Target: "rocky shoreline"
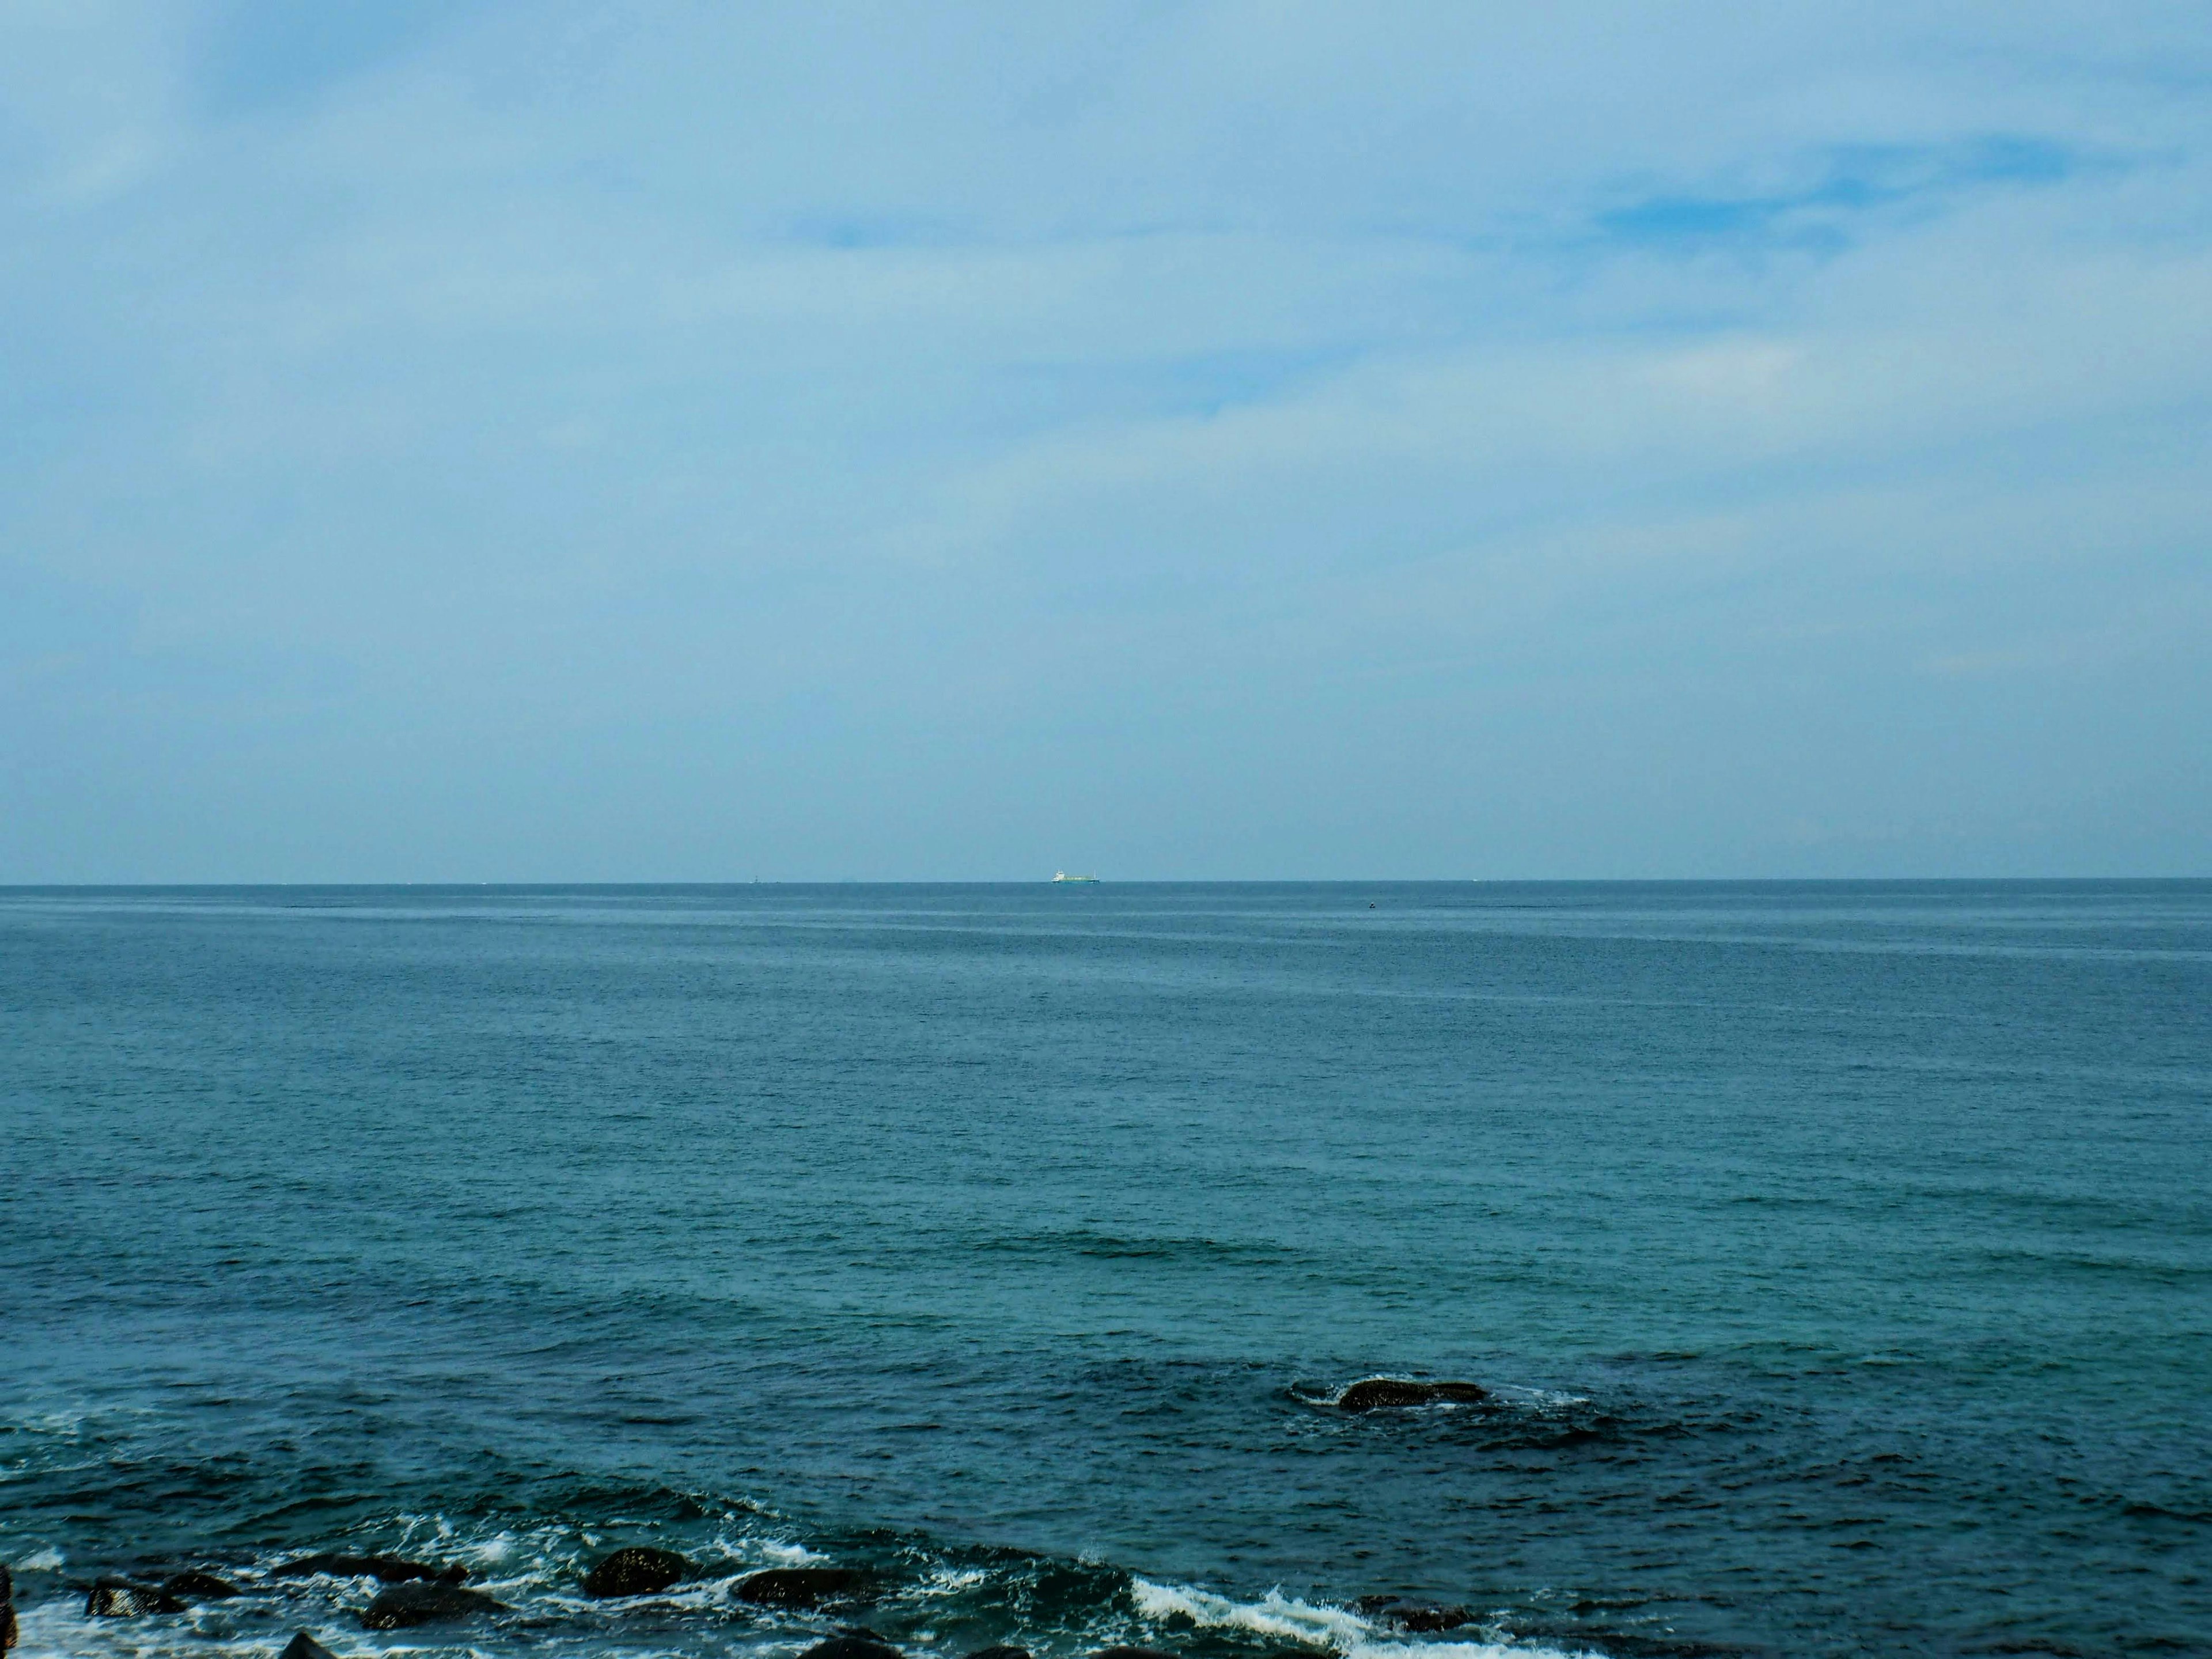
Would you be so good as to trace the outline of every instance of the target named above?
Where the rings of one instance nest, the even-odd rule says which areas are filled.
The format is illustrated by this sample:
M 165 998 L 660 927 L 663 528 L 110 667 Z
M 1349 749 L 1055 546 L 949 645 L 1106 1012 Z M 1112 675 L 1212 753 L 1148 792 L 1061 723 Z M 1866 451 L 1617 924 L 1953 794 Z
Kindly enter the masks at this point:
M 266 1570 L 266 1581 L 318 1577 L 371 1581 L 381 1586 L 356 1615 L 361 1629 L 382 1632 L 489 1618 L 516 1611 L 485 1591 L 467 1588 L 467 1568 L 389 1555 L 358 1555 L 331 1552 L 295 1558 Z M 769 1613 L 863 1613 L 890 1585 L 878 1571 L 833 1565 L 765 1568 L 735 1577 L 726 1593 L 730 1602 Z M 105 1575 L 73 1587 L 84 1594 L 83 1614 L 90 1620 L 132 1620 L 185 1613 L 203 1604 L 253 1596 L 258 1588 L 194 1566 L 155 1579 Z M 720 1575 L 675 1551 L 648 1546 L 626 1546 L 602 1557 L 580 1575 L 577 1586 L 593 1601 L 618 1601 L 659 1595 Z M 1450 1631 L 1472 1621 L 1468 1609 L 1391 1595 L 1364 1596 L 1353 1603 L 1363 1618 L 1401 1634 Z M 862 1624 L 836 1624 L 797 1659 L 915 1659 L 907 1649 Z M 278 1659 L 334 1659 L 316 1631 L 302 1628 L 282 1649 Z M 0 1654 L 15 1644 L 12 1581 L 0 1568 Z M 1086 1659 L 1178 1659 L 1166 1649 L 1113 1644 L 1094 1650 Z M 1033 1659 L 1027 1647 L 1000 1643 L 963 1655 L 960 1659 Z M 1264 1659 L 1316 1659 L 1320 1647 L 1279 1648 Z

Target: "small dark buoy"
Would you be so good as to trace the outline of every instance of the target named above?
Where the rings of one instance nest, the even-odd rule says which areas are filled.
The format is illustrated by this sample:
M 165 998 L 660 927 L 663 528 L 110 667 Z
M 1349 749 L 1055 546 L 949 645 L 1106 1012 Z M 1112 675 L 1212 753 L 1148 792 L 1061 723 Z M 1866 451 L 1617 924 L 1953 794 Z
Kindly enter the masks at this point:
M 1372 910 L 1377 908 L 1374 902 L 1370 902 L 1368 908 Z

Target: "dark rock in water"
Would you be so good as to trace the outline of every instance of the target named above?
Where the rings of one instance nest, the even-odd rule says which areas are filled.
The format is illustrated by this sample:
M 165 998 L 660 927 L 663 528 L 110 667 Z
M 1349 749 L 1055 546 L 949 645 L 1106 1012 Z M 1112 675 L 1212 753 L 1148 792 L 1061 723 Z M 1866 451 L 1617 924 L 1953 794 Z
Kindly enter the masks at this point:
M 211 1574 L 194 1570 L 174 1574 L 165 1582 L 162 1588 L 170 1595 L 188 1600 L 211 1601 L 228 1599 L 241 1594 L 237 1587 Z
M 445 1583 L 398 1583 L 379 1593 L 359 1616 L 365 1629 L 392 1630 L 507 1610 L 502 1605 L 487 1595 Z
M 967 1656 L 965 1659 L 1032 1659 L 1029 1650 L 1016 1645 L 1004 1644 L 988 1647 Z
M 440 1568 L 400 1558 L 380 1555 L 361 1556 L 323 1552 L 280 1565 L 272 1572 L 278 1577 L 325 1575 L 335 1577 L 373 1577 L 384 1583 L 394 1584 L 418 1581 L 455 1585 L 466 1581 L 467 1571 L 459 1565 Z
M 1114 1646 L 1098 1651 L 1091 1656 L 1091 1659 L 1176 1659 L 1176 1656 L 1163 1650 L 1142 1646 Z
M 303 1629 L 297 1632 L 279 1655 L 279 1659 L 336 1659 L 336 1656 Z
M 101 1578 L 89 1590 L 85 1611 L 87 1616 L 109 1618 L 185 1612 L 185 1603 L 159 1588 L 137 1585 L 121 1579 Z
M 1348 1386 L 1333 1403 L 1340 1408 L 1351 1413 L 1363 1413 L 1379 1408 L 1411 1407 L 1437 1403 L 1476 1403 L 1489 1398 L 1489 1390 L 1472 1382 L 1452 1381 L 1431 1382 L 1376 1376 Z
M 1473 1615 L 1466 1607 L 1437 1604 L 1391 1595 L 1371 1595 L 1360 1597 L 1354 1604 L 1358 1611 L 1412 1632 L 1434 1632 L 1456 1629 L 1472 1621 Z
M 12 1598 L 12 1577 L 5 1566 L 0 1566 L 0 1656 L 16 1645 L 19 1634 Z
M 692 1562 L 676 1553 L 645 1547 L 631 1547 L 619 1549 L 592 1567 L 582 1583 L 586 1594 L 598 1598 L 623 1597 L 656 1593 L 696 1575 Z
M 736 1584 L 733 1593 L 737 1599 L 754 1605 L 805 1609 L 854 1594 L 863 1583 L 862 1575 L 854 1570 L 840 1568 L 798 1568 L 768 1570 L 750 1575 Z
M 898 1650 L 870 1632 L 852 1632 L 832 1636 L 808 1649 L 800 1656 L 800 1659 L 903 1659 Z

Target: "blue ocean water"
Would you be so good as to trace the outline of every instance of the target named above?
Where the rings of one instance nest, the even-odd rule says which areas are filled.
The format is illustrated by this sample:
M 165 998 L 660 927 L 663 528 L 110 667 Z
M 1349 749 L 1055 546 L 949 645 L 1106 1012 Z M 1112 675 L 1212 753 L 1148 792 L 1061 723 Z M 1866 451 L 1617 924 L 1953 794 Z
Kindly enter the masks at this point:
M 1120 1640 L 1215 1659 L 1283 1650 L 1464 1659 L 1489 1650 L 1630 1655 L 2212 1654 L 2212 883 L 1539 885 L 1463 884 L 35 890 L 0 892 L 0 1535 L 30 1654 L 269 1654 L 301 1626 L 338 1651 L 784 1656 L 848 1623 L 927 1656 L 1010 1640 L 1057 1659 Z M 466 1568 L 509 1612 L 385 1636 L 358 1628 L 373 1582 L 267 1575 L 313 1549 L 390 1550 Z M 745 1571 L 816 1559 L 871 1569 L 871 1600 L 815 1613 L 749 1609 L 728 1593 Z M 88 1619 L 83 1583 L 187 1567 L 221 1572 L 246 1594 L 176 1614 Z M 588 1562 L 629 1542 L 678 1548 L 705 1576 L 658 1598 L 598 1603 L 577 1588 Z M 1474 1379 L 1489 1401 L 1351 1416 L 1324 1402 L 1371 1374 Z M 1461 1628 L 1408 1634 L 1357 1601 L 1395 1593 L 1467 1608 Z

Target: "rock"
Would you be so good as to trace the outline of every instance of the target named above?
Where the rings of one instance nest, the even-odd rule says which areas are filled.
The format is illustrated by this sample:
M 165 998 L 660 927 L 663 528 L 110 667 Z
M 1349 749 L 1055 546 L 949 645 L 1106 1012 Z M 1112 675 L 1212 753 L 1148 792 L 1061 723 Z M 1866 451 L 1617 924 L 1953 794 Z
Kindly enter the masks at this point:
M 1029 1650 L 1019 1646 L 1002 1644 L 985 1648 L 968 1656 L 966 1659 L 1032 1659 Z
M 631 1547 L 619 1549 L 594 1565 L 585 1577 L 583 1585 L 586 1594 L 599 1599 L 653 1594 L 696 1575 L 693 1564 L 681 1554 L 652 1547 Z
M 108 1618 L 140 1616 L 153 1613 L 173 1613 L 185 1611 L 185 1603 L 159 1588 L 137 1585 L 118 1578 L 101 1578 L 89 1589 L 85 1612 L 87 1616 Z
M 279 1659 L 336 1659 L 336 1656 L 303 1630 L 297 1632 L 279 1655 Z
M 1354 1605 L 1358 1611 L 1412 1632 L 1436 1632 L 1458 1628 L 1472 1621 L 1473 1615 L 1467 1608 L 1390 1595 L 1371 1595 L 1360 1597 Z
M 5 1566 L 0 1566 L 0 1656 L 16 1644 L 19 1634 L 12 1598 L 12 1577 Z
M 1163 1650 L 1146 1647 L 1118 1645 L 1099 1650 L 1091 1656 L 1091 1659 L 1176 1659 L 1176 1656 Z
M 335 1577 L 373 1577 L 389 1585 L 419 1580 L 453 1585 L 466 1581 L 467 1571 L 459 1565 L 440 1568 L 397 1557 L 380 1555 L 360 1556 L 322 1552 L 280 1565 L 272 1571 L 275 1577 L 325 1575 Z
M 1385 1407 L 1402 1407 L 1438 1403 L 1476 1403 L 1488 1399 L 1490 1391 L 1478 1384 L 1455 1381 L 1432 1382 L 1376 1376 L 1356 1382 L 1346 1388 L 1333 1403 L 1340 1409 L 1357 1413 Z
M 359 1615 L 364 1629 L 391 1630 L 507 1610 L 490 1596 L 448 1583 L 405 1582 L 380 1591 Z
M 836 1635 L 815 1644 L 802 1654 L 799 1659 L 903 1659 L 898 1650 L 871 1632 L 856 1632 Z
M 750 1575 L 737 1584 L 732 1593 L 738 1600 L 755 1605 L 802 1609 L 815 1607 L 830 1600 L 842 1598 L 857 1590 L 863 1583 L 862 1575 L 854 1570 L 840 1568 L 771 1569 Z
M 189 1601 L 212 1601 L 228 1599 L 241 1594 L 236 1586 L 212 1575 L 194 1569 L 173 1575 L 166 1581 L 161 1589 L 170 1595 Z

